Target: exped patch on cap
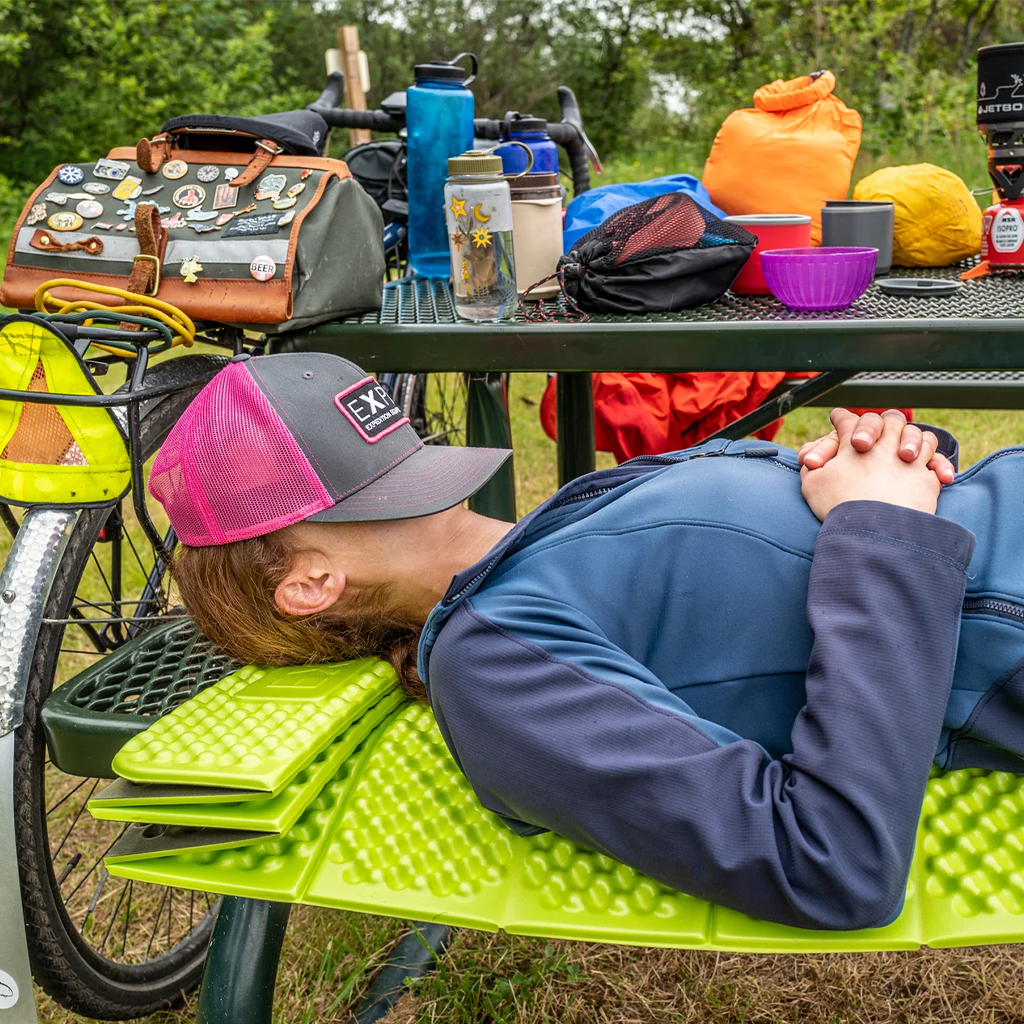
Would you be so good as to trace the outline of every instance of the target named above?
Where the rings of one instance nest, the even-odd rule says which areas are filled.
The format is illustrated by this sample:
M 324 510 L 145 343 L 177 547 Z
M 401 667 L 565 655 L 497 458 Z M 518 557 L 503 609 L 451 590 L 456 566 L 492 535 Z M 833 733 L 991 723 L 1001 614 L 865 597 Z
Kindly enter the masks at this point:
M 172 429 L 154 461 L 149 488 L 163 505 L 180 540 L 191 546 L 217 545 L 254 537 L 303 521 L 380 521 L 429 515 L 456 505 L 480 489 L 512 453 L 503 449 L 424 445 L 386 389 L 352 362 L 324 353 L 293 353 L 250 358 L 237 357 L 204 387 Z
M 335 403 L 367 442 L 374 443 L 392 431 L 410 422 L 394 402 L 387 390 L 370 376 L 365 378 L 334 397 Z

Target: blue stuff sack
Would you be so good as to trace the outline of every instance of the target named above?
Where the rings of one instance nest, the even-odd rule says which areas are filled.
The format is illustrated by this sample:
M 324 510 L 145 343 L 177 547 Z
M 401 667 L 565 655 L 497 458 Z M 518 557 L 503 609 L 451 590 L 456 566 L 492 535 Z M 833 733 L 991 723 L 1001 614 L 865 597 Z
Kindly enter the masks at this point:
M 690 175 L 680 174 L 664 176 L 639 182 L 605 185 L 589 190 L 571 201 L 566 210 L 563 231 L 563 251 L 569 253 L 578 239 L 605 221 L 608 217 L 622 209 L 659 195 L 680 191 L 685 192 L 706 210 L 721 218 L 726 216 L 725 212 L 713 204 L 707 191 L 698 179 Z

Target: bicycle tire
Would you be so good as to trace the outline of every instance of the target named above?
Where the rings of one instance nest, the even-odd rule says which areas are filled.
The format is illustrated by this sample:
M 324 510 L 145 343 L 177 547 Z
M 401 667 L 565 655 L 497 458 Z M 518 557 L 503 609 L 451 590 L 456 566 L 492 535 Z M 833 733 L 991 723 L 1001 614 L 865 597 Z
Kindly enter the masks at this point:
M 59 882 L 54 873 L 47 827 L 46 788 L 46 749 L 40 716 L 42 705 L 52 688 L 66 626 L 42 623 L 31 668 L 22 724 L 15 735 L 15 835 L 29 954 L 35 982 L 58 1003 L 81 1015 L 104 1020 L 122 1020 L 144 1016 L 179 1002 L 200 981 L 216 909 L 209 910 L 193 929 L 191 912 L 188 933 L 166 953 L 140 964 L 117 963 L 94 950 L 78 932 L 65 908 Z M 82 512 L 59 566 L 43 618 L 65 619 L 110 510 L 96 509 Z M 146 457 L 153 455 L 199 388 L 195 387 L 154 400 L 142 410 L 141 441 Z M 131 913 L 130 898 L 125 925 L 126 937 Z M 168 907 L 168 936 L 171 928 L 171 911 Z M 156 925 L 162 929 L 160 913 Z

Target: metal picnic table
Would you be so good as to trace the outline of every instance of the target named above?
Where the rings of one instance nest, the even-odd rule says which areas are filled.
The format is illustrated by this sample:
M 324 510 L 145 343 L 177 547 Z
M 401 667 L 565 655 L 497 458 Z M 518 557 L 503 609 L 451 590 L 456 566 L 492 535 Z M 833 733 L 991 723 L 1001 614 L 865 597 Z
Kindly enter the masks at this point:
M 520 315 L 512 322 L 478 325 L 457 322 L 447 281 L 406 279 L 388 284 L 381 311 L 270 339 L 269 351 L 327 351 L 353 360 L 369 372 L 464 372 L 469 378 L 466 424 L 467 444 L 513 446 L 501 375 L 517 371 L 557 371 L 559 483 L 593 470 L 595 461 L 591 373 L 618 370 L 665 372 L 721 370 L 815 371 L 820 375 L 788 384 L 757 410 L 721 431 L 722 436 L 742 437 L 803 404 L 918 405 L 975 408 L 1024 408 L 1024 276 L 1002 275 L 972 280 L 950 298 L 897 298 L 884 295 L 875 283 L 849 310 L 826 313 L 794 313 L 772 298 L 726 295 L 713 304 L 680 313 L 643 316 L 595 316 L 585 324 L 556 319 L 526 323 Z M 255 1024 L 270 1020 L 272 985 L 288 907 L 226 897 L 211 945 L 199 1011 L 200 1024 L 221 1024 L 244 1019 Z M 514 476 L 509 465 L 475 499 L 478 512 L 515 520 Z M 899 276 L 956 278 L 970 263 L 948 268 L 894 271 Z M 241 979 L 237 966 L 243 951 L 249 967 Z M 395 996 L 384 995 L 380 1012 Z M 401 984 L 400 969 L 389 983 Z
M 475 325 L 457 321 L 448 284 L 441 280 L 402 280 L 387 285 L 382 310 L 273 339 L 269 351 L 326 351 L 350 358 L 370 372 L 463 372 L 468 374 L 467 443 L 512 447 L 507 412 L 499 398 L 501 373 L 520 371 L 557 371 L 559 484 L 594 469 L 594 438 L 591 372 L 621 370 L 661 372 L 750 370 L 813 371 L 821 375 L 786 386 L 757 411 L 727 427 L 722 436 L 741 437 L 804 404 L 843 404 L 855 406 L 918 405 L 972 408 L 1024 408 L 1024 276 L 994 275 L 966 282 L 957 294 L 948 298 L 890 297 L 875 284 L 848 310 L 822 313 L 793 312 L 771 297 L 726 295 L 714 303 L 678 313 L 638 316 L 594 316 L 586 324 L 556 319 L 526 323 L 519 314 L 513 322 Z M 510 466 L 477 498 L 477 510 L 508 519 L 515 519 Z M 893 271 L 893 276 L 956 278 L 971 262 L 947 268 Z

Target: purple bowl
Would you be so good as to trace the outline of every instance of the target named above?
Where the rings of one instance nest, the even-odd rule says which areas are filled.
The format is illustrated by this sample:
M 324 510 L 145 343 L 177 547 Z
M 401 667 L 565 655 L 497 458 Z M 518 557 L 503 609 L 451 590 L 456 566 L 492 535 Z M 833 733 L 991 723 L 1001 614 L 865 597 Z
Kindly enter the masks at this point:
M 765 250 L 760 254 L 764 277 L 770 291 L 778 300 L 791 309 L 813 311 L 845 309 L 864 294 L 874 278 L 878 249 L 865 247 L 819 247 Z

